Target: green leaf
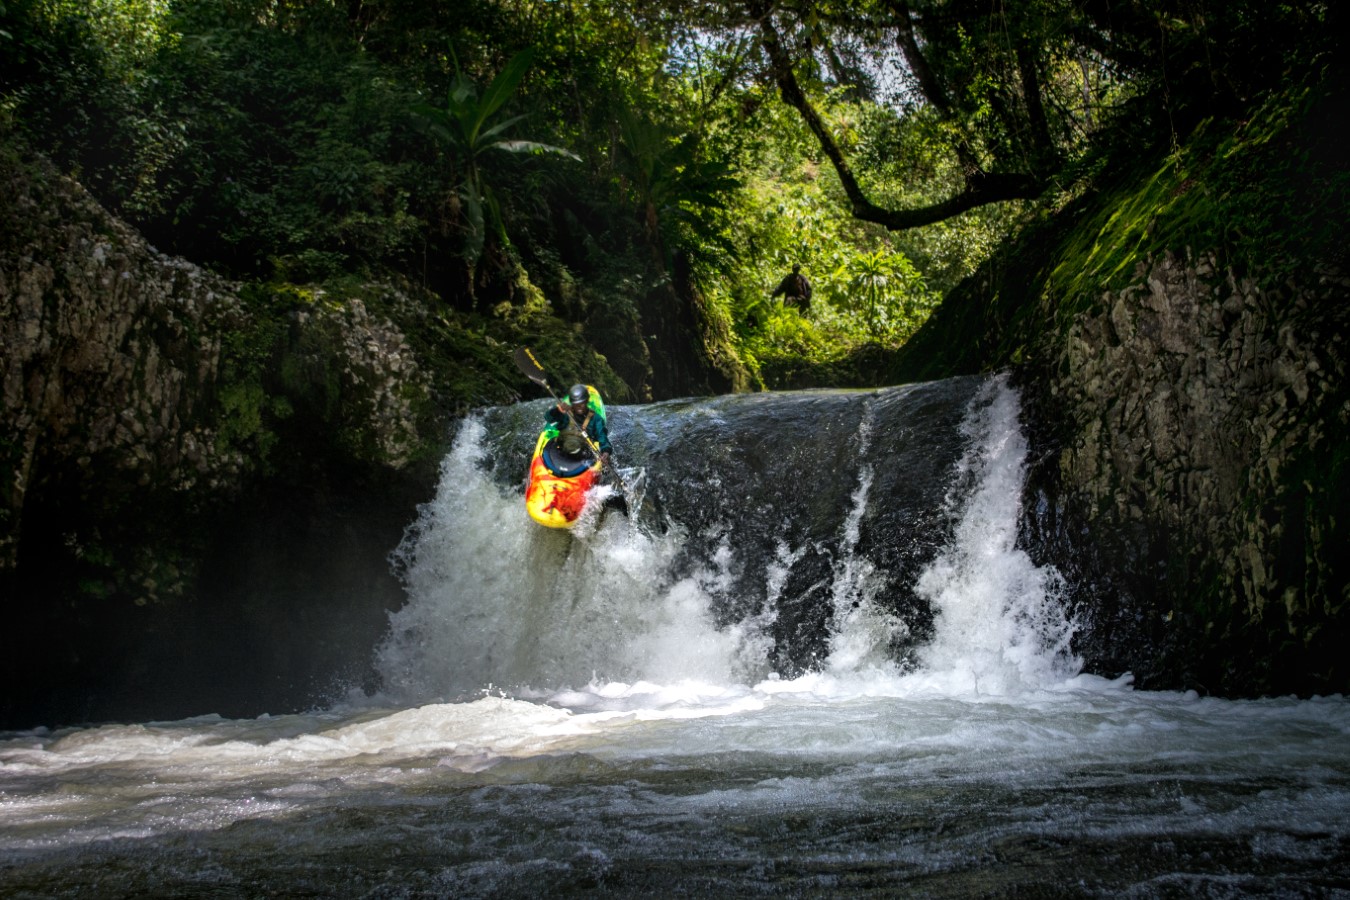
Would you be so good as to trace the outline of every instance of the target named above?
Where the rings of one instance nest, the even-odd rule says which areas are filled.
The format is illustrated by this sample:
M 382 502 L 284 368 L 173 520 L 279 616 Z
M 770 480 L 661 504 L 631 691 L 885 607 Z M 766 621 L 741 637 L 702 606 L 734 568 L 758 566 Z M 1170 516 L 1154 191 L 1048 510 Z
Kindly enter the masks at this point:
M 477 115 L 469 132 L 470 139 L 475 140 L 484 122 L 506 102 L 518 86 L 533 59 L 533 50 L 526 50 L 514 56 L 488 86 L 478 104 Z
M 518 115 L 505 120 L 480 133 L 475 143 L 485 146 L 491 145 L 498 134 L 503 132 L 510 127 L 518 122 L 522 121 L 526 117 L 523 115 Z
M 547 154 L 559 155 L 577 161 L 581 161 L 581 157 L 571 151 L 561 147 L 544 143 L 522 140 L 510 140 L 497 142 L 491 145 L 492 148 L 514 153 Z

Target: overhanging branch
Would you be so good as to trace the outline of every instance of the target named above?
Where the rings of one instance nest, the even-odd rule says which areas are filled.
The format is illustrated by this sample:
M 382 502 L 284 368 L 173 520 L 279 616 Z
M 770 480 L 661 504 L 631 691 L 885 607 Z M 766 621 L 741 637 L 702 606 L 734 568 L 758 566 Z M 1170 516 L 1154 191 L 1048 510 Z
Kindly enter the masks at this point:
M 791 58 L 785 49 L 766 9 L 757 10 L 762 41 L 774 79 L 785 102 L 797 109 L 838 174 L 855 218 L 879 224 L 894 232 L 940 222 L 980 206 L 1012 200 L 1034 198 L 1042 191 L 1041 181 L 1028 173 L 995 174 L 986 172 L 975 166 L 968 151 L 958 151 L 965 177 L 965 188 L 960 194 L 929 206 L 903 210 L 892 210 L 877 206 L 863 192 L 846 157 L 827 126 L 798 83 Z

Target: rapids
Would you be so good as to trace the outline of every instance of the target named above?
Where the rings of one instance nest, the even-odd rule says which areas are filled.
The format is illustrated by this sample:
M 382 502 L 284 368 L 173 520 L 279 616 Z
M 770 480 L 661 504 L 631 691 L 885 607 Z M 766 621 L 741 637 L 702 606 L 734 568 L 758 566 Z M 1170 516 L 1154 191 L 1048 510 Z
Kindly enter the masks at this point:
M 1343 896 L 1350 892 L 1350 705 L 1341 697 L 1239 701 L 1133 690 L 1129 679 L 1086 676 L 1071 644 L 1081 624 L 1062 608 L 1060 573 L 1035 566 L 1017 544 L 1024 455 L 1017 394 L 998 376 L 863 393 L 813 392 L 611 408 L 611 436 L 634 489 L 632 519 L 596 507 L 575 533 L 545 531 L 526 518 L 519 484 L 540 405 L 486 411 L 462 424 L 439 487 L 395 556 L 409 596 L 376 654 L 384 688 L 374 697 L 352 691 L 321 711 L 238 720 L 212 717 L 0 735 L 0 892 L 7 896 L 540 896 L 544 895 Z

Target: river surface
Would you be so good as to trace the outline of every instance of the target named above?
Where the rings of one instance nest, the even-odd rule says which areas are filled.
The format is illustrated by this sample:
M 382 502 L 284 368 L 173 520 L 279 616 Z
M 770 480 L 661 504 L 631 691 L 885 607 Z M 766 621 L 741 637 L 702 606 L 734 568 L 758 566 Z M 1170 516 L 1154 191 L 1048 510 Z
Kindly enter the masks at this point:
M 882 435 L 898 428 L 872 407 L 919 398 L 900 392 L 847 399 L 865 408 L 849 425 L 855 459 L 829 540 L 803 533 L 754 550 L 737 530 L 594 511 L 575 533 L 549 532 L 527 520 L 519 489 L 491 476 L 492 417 L 468 420 L 443 466 L 442 485 L 397 554 L 410 596 L 376 655 L 385 688 L 374 697 L 353 692 L 312 713 L 230 720 L 219 717 L 0 734 L 0 897 L 531 897 L 535 896 L 1350 897 L 1350 705 L 1343 697 L 1237 700 L 1132 690 L 1129 677 L 1086 676 L 1071 649 L 1077 623 L 1059 606 L 1059 574 L 1035 567 L 1016 545 L 1024 452 L 1015 393 L 997 378 L 962 388 L 951 457 L 926 534 L 941 534 L 926 551 L 886 556 L 868 535 L 888 497 Z M 632 490 L 660 492 L 659 464 L 629 471 Z M 798 575 L 814 553 L 828 571 L 807 585 Z M 650 432 L 665 421 L 660 412 L 631 416 Z M 817 411 L 836 401 L 797 397 Z M 626 431 L 614 410 L 616 449 Z

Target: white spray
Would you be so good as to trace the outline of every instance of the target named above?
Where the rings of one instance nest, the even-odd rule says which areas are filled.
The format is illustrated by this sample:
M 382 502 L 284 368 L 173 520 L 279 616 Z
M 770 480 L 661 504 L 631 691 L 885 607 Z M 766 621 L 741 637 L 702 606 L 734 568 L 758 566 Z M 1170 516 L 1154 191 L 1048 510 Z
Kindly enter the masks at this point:
M 959 511 L 953 539 L 919 578 L 918 592 L 932 603 L 937 615 L 935 638 L 922 652 L 922 677 L 948 693 L 1008 694 L 1062 683 L 1081 669 L 1082 661 L 1070 653 L 1069 642 L 1077 626 L 1065 616 L 1060 601 L 1061 578 L 1055 568 L 1037 567 L 1016 545 L 1027 446 L 1019 425 L 1020 408 L 1016 394 L 1001 375 L 986 384 L 968 412 L 961 430 L 969 443 L 947 502 Z
M 505 494 L 480 470 L 484 425 L 474 417 L 465 422 L 442 468 L 439 490 L 397 553 L 411 601 L 391 619 L 391 633 L 376 657 L 390 699 L 404 702 L 461 696 L 493 688 L 513 691 L 583 686 L 594 680 L 729 681 L 738 637 L 712 628 L 707 597 L 695 577 L 673 581 L 667 574 L 679 544 L 674 532 L 656 539 L 634 528 L 623 516 L 591 508 L 573 531 L 543 529 L 528 519 L 520 495 Z
M 860 537 L 861 523 L 866 510 L 874 475 L 870 462 L 864 462 L 859 473 L 858 484 L 850 499 L 850 509 L 844 523 L 838 560 L 835 565 L 832 596 L 833 614 L 827 668 L 834 675 L 870 672 L 893 673 L 896 668 L 889 652 L 892 641 L 906 632 L 906 624 L 874 603 L 880 584 L 873 562 L 856 552 Z M 869 460 L 875 407 L 868 402 L 859 426 L 857 438 L 857 457 L 862 460 Z

